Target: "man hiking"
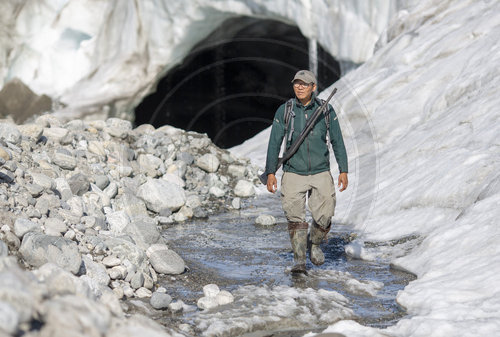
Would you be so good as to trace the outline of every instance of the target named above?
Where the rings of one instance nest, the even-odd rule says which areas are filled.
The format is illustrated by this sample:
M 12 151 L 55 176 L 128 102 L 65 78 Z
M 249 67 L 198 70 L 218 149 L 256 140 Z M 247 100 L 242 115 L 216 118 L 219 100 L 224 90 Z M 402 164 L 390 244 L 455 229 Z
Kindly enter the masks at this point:
M 294 265 L 291 273 L 306 273 L 306 257 L 308 224 L 305 220 L 306 216 L 306 199 L 313 218 L 310 233 L 311 246 L 310 259 L 313 264 L 320 265 L 324 263 L 324 255 L 319 244 L 325 239 L 330 229 L 336 203 L 335 188 L 333 179 L 330 173 L 329 154 L 327 142 L 327 132 L 339 169 L 338 186 L 341 192 L 347 188 L 348 182 L 348 169 L 347 156 L 339 124 L 335 112 L 329 104 L 325 113 L 318 118 L 313 127 L 295 153 L 283 163 L 283 173 L 281 185 L 281 199 L 284 212 L 288 222 L 288 228 L 294 256 Z M 322 105 L 322 101 L 316 97 L 317 80 L 314 74 L 307 70 L 300 70 L 295 75 L 292 81 L 295 98 L 281 105 L 276 112 L 273 122 L 268 146 L 265 173 L 267 177 L 267 190 L 273 194 L 277 189 L 277 180 L 275 174 L 278 169 L 278 157 L 284 136 L 287 149 L 296 140 L 314 111 Z

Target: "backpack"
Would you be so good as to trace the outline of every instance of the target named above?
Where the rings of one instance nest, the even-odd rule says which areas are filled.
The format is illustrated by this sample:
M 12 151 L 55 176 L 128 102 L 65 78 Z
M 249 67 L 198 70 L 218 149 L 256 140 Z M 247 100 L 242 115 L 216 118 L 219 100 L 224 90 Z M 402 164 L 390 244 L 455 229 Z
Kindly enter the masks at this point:
M 290 98 L 286 103 L 284 116 L 285 130 L 285 137 L 286 137 L 288 130 L 289 125 L 291 120 L 291 128 L 287 138 L 285 138 L 285 149 L 287 149 L 292 137 L 294 130 L 294 120 L 295 114 L 293 110 L 293 105 L 295 102 L 295 98 Z M 326 134 L 327 135 L 326 140 L 328 146 L 329 131 L 330 125 L 330 113 L 328 108 L 324 113 L 326 126 L 327 129 Z M 321 99 L 321 104 L 324 104 L 325 100 Z

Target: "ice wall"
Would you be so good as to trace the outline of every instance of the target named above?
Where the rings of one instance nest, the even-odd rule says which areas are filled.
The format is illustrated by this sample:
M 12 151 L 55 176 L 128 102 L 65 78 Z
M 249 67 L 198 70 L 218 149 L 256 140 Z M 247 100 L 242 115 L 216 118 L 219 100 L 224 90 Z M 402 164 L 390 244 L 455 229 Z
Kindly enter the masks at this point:
M 0 86 L 17 76 L 39 94 L 46 94 L 61 102 L 66 107 L 58 114 L 69 118 L 97 112 L 121 116 L 132 109 L 145 94 L 153 90 L 158 79 L 170 68 L 182 61 L 191 48 L 206 37 L 226 19 L 243 15 L 274 19 L 297 25 L 305 36 L 314 39 L 339 60 L 350 61 L 357 63 L 364 62 L 372 55 L 375 43 L 391 17 L 410 0 L 345 1 L 339 0 L 277 0 L 273 1 L 257 0 L 189 0 L 185 1 L 156 0 L 5 0 L 0 3 L 0 68 Z
M 383 32 L 374 55 L 365 63 L 335 83 L 339 90 L 333 100 L 341 125 L 349 157 L 349 189 L 338 194 L 334 223 L 348 223 L 359 233 L 359 239 L 345 250 L 352 256 L 368 260 L 380 260 L 416 274 L 418 278 L 398 293 L 397 302 L 408 310 L 409 315 L 387 329 L 379 329 L 363 326 L 353 321 L 341 321 L 325 331 L 352 337 L 371 336 L 500 336 L 500 289 L 498 278 L 500 271 L 500 228 L 499 224 L 500 186 L 499 110 L 500 102 L 500 1 L 426 0 L 406 11 L 400 11 Z M 268 129 L 232 150 L 238 154 L 252 156 L 255 164 L 263 166 L 269 133 Z

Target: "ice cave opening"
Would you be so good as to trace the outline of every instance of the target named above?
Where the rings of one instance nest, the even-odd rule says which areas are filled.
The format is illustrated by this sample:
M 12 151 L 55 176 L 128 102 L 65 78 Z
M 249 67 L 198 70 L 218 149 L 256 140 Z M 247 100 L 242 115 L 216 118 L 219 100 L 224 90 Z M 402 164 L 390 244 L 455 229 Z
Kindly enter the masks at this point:
M 296 26 L 273 20 L 248 17 L 240 17 L 227 20 L 199 44 L 195 46 L 184 60 L 172 69 L 159 81 L 155 92 L 144 98 L 135 110 L 135 119 L 136 125 L 148 123 L 158 127 L 167 124 L 184 129 L 208 134 L 214 143 L 223 148 L 227 148 L 237 145 L 250 138 L 270 125 L 277 107 L 294 95 L 290 81 L 296 71 L 310 68 L 311 43 L 304 37 Z M 318 44 L 314 44 L 318 77 L 318 90 L 321 91 L 340 77 L 340 64 Z

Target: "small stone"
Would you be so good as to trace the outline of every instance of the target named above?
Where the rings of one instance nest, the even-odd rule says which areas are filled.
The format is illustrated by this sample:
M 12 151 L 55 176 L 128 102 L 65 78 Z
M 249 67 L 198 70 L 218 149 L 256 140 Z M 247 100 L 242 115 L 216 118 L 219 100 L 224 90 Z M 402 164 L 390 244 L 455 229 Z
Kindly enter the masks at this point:
M 99 285 L 106 286 L 110 283 L 110 278 L 107 273 L 106 269 L 102 264 L 95 262 L 87 256 L 82 256 L 82 260 L 85 266 L 86 275 Z
M 25 124 L 23 125 L 18 125 L 18 128 L 22 135 L 26 137 L 36 141 L 40 139 L 40 138 L 43 134 L 43 129 L 44 129 L 41 125 L 33 124 Z
M 15 180 L 15 174 L 9 171 L 2 169 L 0 171 L 0 180 L 10 184 L 11 182 L 12 184 Z
M 41 186 L 36 184 L 26 184 L 25 186 L 28 191 L 32 197 L 36 197 L 35 198 L 40 196 L 44 190 L 45 189 Z
M 187 196 L 186 201 L 186 206 L 190 207 L 190 208 L 194 209 L 201 206 L 201 201 L 198 195 L 192 194 L 194 195 L 191 195 Z
M 219 287 L 215 284 L 208 284 L 203 287 L 203 292 L 205 297 L 215 297 L 220 291 Z
M 5 159 L 3 160 L 8 161 L 12 159 L 12 157 L 10 153 L 4 148 L 1 145 L 0 147 L 0 158 Z
M 45 232 L 47 235 L 56 236 L 60 236 L 67 231 L 67 227 L 65 223 L 61 220 L 57 218 L 47 218 L 44 223 L 45 228 Z
M 243 178 L 245 175 L 247 170 L 245 166 L 239 165 L 229 165 L 228 168 L 228 173 L 233 176 L 237 178 Z
M 237 198 L 234 198 L 231 202 L 232 207 L 237 210 L 241 208 L 241 199 L 239 197 L 235 197 Z
M 130 282 L 132 288 L 137 289 L 141 288 L 144 284 L 144 276 L 141 272 L 137 272 L 132 278 Z
M 177 212 L 182 214 L 188 219 L 193 217 L 193 211 L 190 207 L 186 206 L 184 206 Z
M 265 214 L 261 214 L 256 218 L 255 223 L 259 225 L 266 226 L 271 226 L 276 224 L 276 219 L 274 216 Z
M 126 278 L 127 274 L 127 268 L 123 266 L 115 266 L 107 270 L 107 272 L 109 276 L 112 280 L 122 280 Z
M 104 147 L 102 144 L 102 142 L 96 141 L 89 141 L 87 149 L 89 152 L 103 157 L 106 156 L 106 152 Z
M 111 136 L 123 139 L 127 137 L 128 133 L 132 130 L 132 125 L 130 121 L 124 120 L 117 118 L 108 118 L 106 121 L 106 126 L 104 127 L 104 131 L 111 135 Z
M 103 190 L 109 185 L 110 181 L 107 175 L 98 175 L 94 177 L 95 185 L 101 190 Z
M 196 165 L 200 168 L 209 173 L 212 173 L 217 171 L 219 167 L 220 163 L 218 157 L 210 153 L 208 153 L 196 159 Z
M 43 131 L 43 136 L 47 138 L 49 140 L 55 143 L 60 143 L 60 141 L 64 138 L 68 136 L 69 130 L 59 127 L 51 127 L 49 128 L 44 128 Z
M 69 230 L 64 234 L 64 238 L 71 240 L 74 240 L 76 236 L 76 234 L 74 230 L 71 229 Z
M 14 224 L 14 232 L 18 238 L 22 238 L 26 233 L 34 231 L 40 231 L 40 226 L 36 223 L 27 219 L 21 218 L 17 218 Z
M 51 178 L 46 175 L 45 174 L 32 172 L 30 174 L 32 178 L 32 183 L 40 186 L 46 190 L 48 190 L 52 189 L 56 186 L 55 183 L 54 179 Z
M 220 198 L 224 196 L 226 194 L 224 190 L 216 186 L 212 186 L 211 188 L 210 186 L 209 193 L 212 195 L 218 198 Z
M 175 222 L 183 222 L 187 220 L 188 219 L 186 215 L 182 213 L 178 212 L 173 215 L 173 217 Z
M 181 274 L 185 269 L 185 264 L 182 258 L 178 254 L 171 250 L 165 245 L 161 244 L 154 244 L 147 249 L 146 253 L 149 258 L 151 265 L 157 273 L 166 274 Z
M 20 143 L 21 139 L 21 134 L 16 125 L 7 123 L 0 123 L 0 139 L 4 139 L 5 141 L 13 144 L 17 144 Z
M 163 175 L 162 178 L 163 179 L 169 182 L 176 184 L 181 187 L 185 187 L 185 182 L 182 178 L 175 174 L 169 173 L 167 173 Z
M 185 304 L 184 303 L 182 300 L 176 300 L 178 301 L 171 302 L 168 306 L 168 308 L 171 312 L 176 313 L 181 312 L 183 309 Z
M 208 213 L 201 207 L 196 207 L 193 211 L 193 216 L 196 218 L 206 218 L 208 217 Z
M 21 242 L 20 240 L 14 233 L 10 232 L 6 232 L 3 239 L 8 246 L 15 250 L 18 250 L 21 244 Z
M 118 257 L 114 256 L 106 256 L 101 262 L 104 266 L 109 267 L 113 267 L 118 266 L 121 264 L 121 260 Z
M 60 168 L 68 170 L 72 170 L 76 168 L 77 162 L 75 158 L 71 152 L 63 148 L 61 148 L 56 151 L 53 157 L 53 163 L 60 167 Z
M 134 295 L 134 290 L 132 288 L 129 284 L 125 284 L 123 287 L 123 291 L 125 296 L 129 298 L 133 297 Z
M 222 305 L 228 304 L 234 302 L 234 297 L 230 292 L 223 290 L 216 295 L 217 304 Z
M 76 274 L 79 272 L 82 260 L 76 243 L 72 241 L 59 237 L 48 236 L 41 233 L 28 232 L 24 235 L 19 252 L 24 260 L 33 267 L 39 267 L 48 262 L 52 262 L 62 268 Z
M 158 292 L 154 292 L 151 297 L 150 299 L 150 303 L 152 307 L 158 310 L 160 310 L 168 308 L 170 303 L 172 302 L 172 300 L 171 296 L 165 293 Z
M 113 288 L 112 290 L 117 298 L 120 299 L 122 299 L 124 296 L 124 292 L 123 288 L 119 287 L 115 287 L 117 288 Z
M 182 207 L 186 201 L 185 191 L 179 186 L 161 179 L 153 179 L 149 178 L 146 183 L 142 184 L 137 191 L 137 196 L 143 200 L 146 204 L 147 208 L 154 212 L 158 213 L 160 211 L 165 208 L 168 208 L 175 212 Z
M 62 201 L 66 201 L 73 197 L 73 193 L 70 186 L 68 182 L 65 178 L 61 177 L 54 179 L 55 186 L 54 189 L 59 195 Z
M 86 175 L 79 173 L 77 173 L 69 178 L 68 183 L 73 194 L 78 196 L 82 196 L 85 192 L 89 191 L 90 185 L 88 177 Z
M 190 153 L 186 152 L 181 152 L 177 154 L 176 159 L 176 160 L 180 160 L 184 162 L 188 165 L 190 165 L 194 162 L 194 158 Z
M 249 181 L 243 180 L 239 180 L 236 185 L 234 189 L 234 194 L 239 197 L 249 197 L 255 195 L 255 189 L 253 183 Z
M 152 292 L 150 290 L 143 287 L 141 287 L 135 291 L 135 296 L 139 298 L 147 298 L 152 296 Z
M 189 324 L 185 323 L 181 323 L 183 324 L 179 324 L 178 327 L 179 331 L 181 331 L 188 335 L 189 336 L 194 335 L 194 331 L 192 327 Z
M 201 297 L 197 302 L 197 307 L 203 310 L 208 310 L 216 307 L 219 305 L 216 298 L 214 297 Z

